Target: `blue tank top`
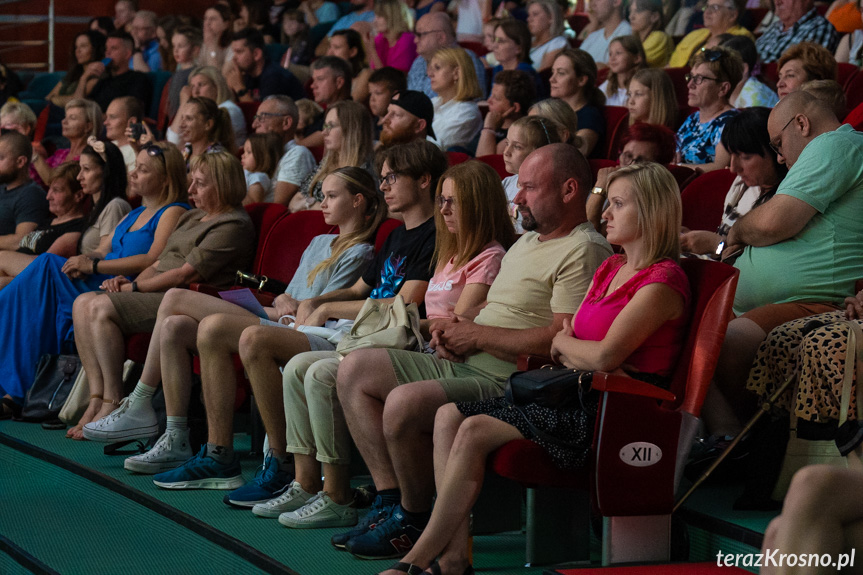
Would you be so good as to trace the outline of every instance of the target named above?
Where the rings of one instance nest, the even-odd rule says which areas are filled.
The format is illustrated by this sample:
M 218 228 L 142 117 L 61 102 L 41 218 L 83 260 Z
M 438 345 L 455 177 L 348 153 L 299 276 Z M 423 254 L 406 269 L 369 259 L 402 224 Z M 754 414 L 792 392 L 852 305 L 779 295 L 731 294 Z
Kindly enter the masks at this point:
M 191 208 L 188 204 L 179 202 L 166 205 L 155 214 L 140 228 L 134 231 L 128 231 L 136 221 L 138 217 L 144 210 L 146 206 L 141 206 L 132 211 L 116 226 L 112 239 L 112 250 L 104 259 L 110 260 L 148 253 L 153 242 L 156 230 L 161 217 L 166 209 L 173 206 L 180 206 L 187 210 Z

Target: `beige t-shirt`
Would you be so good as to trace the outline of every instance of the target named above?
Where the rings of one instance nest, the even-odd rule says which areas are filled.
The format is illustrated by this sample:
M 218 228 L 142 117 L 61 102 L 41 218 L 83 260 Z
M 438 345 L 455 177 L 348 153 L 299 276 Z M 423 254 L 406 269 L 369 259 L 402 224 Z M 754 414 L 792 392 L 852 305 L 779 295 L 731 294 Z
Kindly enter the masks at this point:
M 487 304 L 475 319 L 477 324 L 513 329 L 524 329 L 550 326 L 555 313 L 574 314 L 585 296 L 596 269 L 612 252 L 610 245 L 588 221 L 574 228 L 568 236 L 540 242 L 538 232 L 527 232 L 508 250 L 501 263 L 501 268 L 488 293 Z M 499 371 L 501 361 L 486 353 L 480 353 L 468 358 L 466 363 L 485 371 Z
M 97 219 L 96 223 L 86 229 L 81 238 L 80 249 L 80 254 L 88 254 L 94 252 L 99 246 L 102 237 L 108 235 L 112 235 L 116 227 L 123 218 L 131 212 L 131 206 L 125 199 L 117 197 L 111 200 L 105 207 Z
M 254 255 L 256 237 L 254 227 L 245 209 L 240 208 L 206 221 L 200 221 L 207 215 L 203 210 L 197 209 L 189 210 L 180 217 L 177 224 L 158 260 L 157 271 L 163 272 L 178 268 L 187 263 L 195 269 L 205 282 L 220 287 L 227 287 L 233 284 L 237 270 L 250 268 Z

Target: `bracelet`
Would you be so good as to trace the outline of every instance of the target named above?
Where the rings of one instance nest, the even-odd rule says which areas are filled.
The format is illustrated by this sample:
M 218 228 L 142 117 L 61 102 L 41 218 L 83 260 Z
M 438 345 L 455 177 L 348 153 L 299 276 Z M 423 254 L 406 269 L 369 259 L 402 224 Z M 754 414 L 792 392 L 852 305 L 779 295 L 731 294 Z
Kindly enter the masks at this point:
M 598 187 L 594 187 L 591 191 L 591 194 L 595 194 L 597 195 L 604 196 L 606 195 L 606 191 L 601 187 L 596 186 Z
M 94 258 L 92 264 L 92 274 L 94 275 L 98 274 L 97 266 L 98 264 L 101 260 L 98 258 Z
M 136 281 L 132 281 L 134 282 L 131 282 L 131 291 L 133 292 L 137 292 L 139 291 L 138 286 Z

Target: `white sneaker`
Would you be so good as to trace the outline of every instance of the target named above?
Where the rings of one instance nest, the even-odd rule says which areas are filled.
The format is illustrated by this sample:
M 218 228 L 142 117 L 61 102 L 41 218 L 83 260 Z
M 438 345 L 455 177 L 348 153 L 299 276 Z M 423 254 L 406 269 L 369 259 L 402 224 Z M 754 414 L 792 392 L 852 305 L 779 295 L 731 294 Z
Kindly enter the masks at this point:
M 169 430 L 162 435 L 150 450 L 142 454 L 127 458 L 124 463 L 124 468 L 131 471 L 144 474 L 154 474 L 176 468 L 193 455 L 188 439 L 189 434 L 188 430 Z
M 349 504 L 345 505 L 336 504 L 326 493 L 322 491 L 305 505 L 297 510 L 281 514 L 278 520 L 282 525 L 293 528 L 314 528 L 349 527 L 357 524 L 357 510 Z
M 254 505 L 252 509 L 253 514 L 261 517 L 274 518 L 278 517 L 283 513 L 297 510 L 316 497 L 316 494 L 305 492 L 298 481 L 293 481 L 285 492 L 279 496 L 266 502 Z
M 109 443 L 137 439 L 144 439 L 154 436 L 158 433 L 158 427 L 157 418 L 149 399 L 141 400 L 133 400 L 129 397 L 123 399 L 118 408 L 106 416 L 97 421 L 86 424 L 83 428 L 83 434 L 86 440 Z

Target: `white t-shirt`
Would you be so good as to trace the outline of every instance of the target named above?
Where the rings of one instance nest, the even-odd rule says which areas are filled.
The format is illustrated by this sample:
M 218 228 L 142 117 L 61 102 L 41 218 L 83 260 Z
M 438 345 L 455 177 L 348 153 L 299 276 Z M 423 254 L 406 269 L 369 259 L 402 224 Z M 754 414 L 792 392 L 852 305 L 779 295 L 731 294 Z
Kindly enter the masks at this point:
M 464 36 L 482 36 L 483 32 L 482 30 L 483 24 L 481 9 L 479 4 L 479 0 L 459 0 L 458 5 L 458 16 L 456 28 L 456 35 L 458 39 Z
M 134 149 L 131 145 L 127 144 L 125 146 L 117 146 L 121 152 L 123 156 L 125 165 L 126 165 L 127 173 L 131 173 L 135 169 L 136 165 L 136 153 Z M 117 145 L 117 141 L 111 141 L 116 145 Z
M 608 49 L 611 41 L 620 36 L 630 35 L 632 31 L 629 22 L 623 20 L 607 39 L 605 36 L 605 32 L 604 28 L 595 31 L 588 36 L 581 45 L 580 48 L 588 52 L 593 58 L 597 64 L 602 63 L 606 63 L 608 59 Z
M 563 36 L 558 36 L 539 46 L 535 47 L 530 50 L 530 56 L 534 69 L 538 71 L 539 70 L 544 56 L 548 53 L 568 47 L 568 40 Z
M 299 187 L 304 181 L 317 167 L 314 157 L 310 151 L 306 148 L 297 144 L 294 139 L 285 144 L 284 153 L 278 164 L 276 172 L 276 181 L 289 183 Z
M 471 101 L 461 101 L 451 100 L 443 104 L 439 96 L 432 99 L 434 110 L 434 116 L 432 127 L 438 143 L 443 150 L 456 146 L 468 146 L 475 138 L 483 126 L 483 121 L 481 113 L 476 103 Z
M 260 184 L 266 193 L 262 201 L 268 203 L 273 203 L 274 199 L 274 191 L 270 177 L 265 172 L 250 172 L 244 168 L 247 192 L 253 184 Z
M 606 96 L 605 106 L 618 106 L 625 107 L 628 99 L 627 94 L 627 90 L 624 88 L 620 88 L 613 94 L 609 96 L 607 92 L 608 84 L 608 79 L 599 86 L 599 90 Z

